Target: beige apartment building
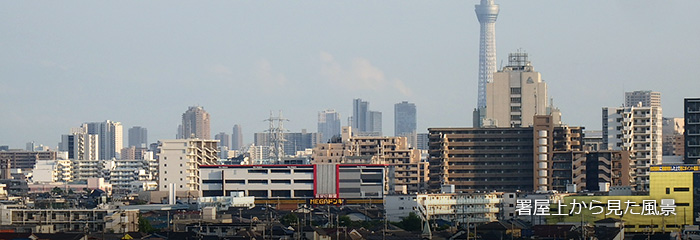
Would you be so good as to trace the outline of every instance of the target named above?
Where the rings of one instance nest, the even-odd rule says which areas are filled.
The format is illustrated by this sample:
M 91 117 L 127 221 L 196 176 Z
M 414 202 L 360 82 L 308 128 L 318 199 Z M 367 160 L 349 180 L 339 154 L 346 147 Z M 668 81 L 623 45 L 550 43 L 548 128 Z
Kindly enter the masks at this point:
M 533 125 L 533 117 L 536 115 L 547 115 L 551 114 L 548 106 L 547 84 L 542 80 L 540 73 L 535 71 L 529 60 L 527 53 L 509 53 L 508 65 L 500 71 L 494 73 L 492 82 L 486 84 L 486 90 L 487 92 L 486 97 L 487 103 L 485 111 L 485 118 L 482 122 L 482 126 L 505 127 L 527 127 Z M 560 121 L 559 115 L 555 112 L 555 121 Z
M 313 164 L 329 163 L 356 164 L 387 164 L 394 168 L 394 172 L 396 189 L 398 190 L 405 186 L 407 192 L 415 193 L 425 191 L 428 176 L 427 171 L 427 162 L 421 162 L 420 155 L 420 150 L 414 149 L 409 149 L 406 137 L 385 137 L 363 136 L 352 136 L 352 128 L 348 126 L 342 128 L 341 133 L 342 139 L 340 143 L 329 143 L 317 144 L 313 151 L 312 160 Z
M 163 140 L 159 141 L 158 152 L 158 187 L 159 191 L 168 191 L 173 185 L 176 189 L 176 193 L 181 196 L 183 192 L 186 196 L 197 197 L 200 191 L 200 176 L 199 165 L 213 165 L 217 164 L 218 156 L 217 140 L 191 139 L 177 139 L 175 140 Z

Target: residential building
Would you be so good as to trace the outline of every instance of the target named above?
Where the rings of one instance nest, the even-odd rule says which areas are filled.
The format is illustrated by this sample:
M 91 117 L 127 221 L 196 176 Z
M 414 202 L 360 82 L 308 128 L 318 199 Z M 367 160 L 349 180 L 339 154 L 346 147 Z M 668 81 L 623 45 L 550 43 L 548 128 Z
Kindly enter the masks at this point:
M 110 176 L 109 181 L 115 194 L 125 195 L 131 193 L 136 193 L 141 191 L 156 190 L 157 182 L 156 183 L 157 169 L 152 166 L 157 164 L 156 160 L 152 158 L 149 159 L 128 159 L 114 160 L 109 163 L 109 170 Z
M 235 124 L 232 130 L 231 141 L 231 150 L 242 150 L 244 144 L 243 141 L 243 137 L 241 125 Z
M 183 192 L 189 196 L 194 197 L 199 195 L 201 181 L 199 173 L 199 169 L 200 165 L 213 165 L 217 163 L 218 156 L 217 143 L 219 141 L 193 138 L 192 139 L 160 140 L 159 144 L 157 157 L 158 161 L 158 187 L 159 191 L 168 191 L 170 186 L 174 186 L 177 192 Z
M 700 98 L 685 98 L 684 103 L 685 130 L 684 133 L 684 163 L 689 164 L 696 164 L 700 163 Z
M 635 107 L 641 105 L 641 107 L 657 107 L 661 108 L 661 92 L 655 92 L 648 90 L 644 90 L 646 91 L 641 91 L 625 92 L 625 107 Z
M 499 213 L 501 202 L 500 193 L 435 193 L 431 194 L 395 195 L 387 195 L 385 207 L 388 221 L 400 221 L 412 212 L 424 218 L 429 221 L 441 220 L 456 223 L 463 224 L 486 223 L 496 221 Z
M 636 184 L 637 191 L 647 191 L 649 187 L 649 166 L 662 163 L 662 110 L 658 107 L 642 107 L 640 103 L 635 107 L 624 107 L 612 108 L 604 107 L 602 111 L 603 123 L 603 147 L 610 150 L 619 150 L 628 151 L 634 162 L 631 166 L 635 171 L 633 174 Z
M 182 125 L 181 123 L 182 134 L 180 134 L 180 138 L 183 139 L 196 138 L 208 140 L 211 139 L 210 122 L 210 114 L 204 110 L 204 108 L 200 106 L 190 106 L 186 112 L 182 114 Z
M 128 146 L 131 147 L 137 147 L 144 148 L 148 147 L 147 133 L 147 129 L 143 127 L 138 126 L 134 126 L 128 130 Z
M 318 124 L 317 131 L 320 135 L 320 143 L 326 143 L 330 142 L 331 138 L 335 136 L 340 135 L 341 130 L 341 126 L 340 115 L 339 113 L 332 109 L 328 109 L 318 113 Z
M 319 164 L 325 163 L 346 164 L 386 164 L 394 169 L 394 186 L 398 189 L 405 187 L 407 192 L 412 193 L 425 192 L 428 177 L 427 162 L 421 161 L 421 154 L 419 149 L 409 149 L 406 137 L 371 137 L 353 136 L 351 127 L 345 126 L 342 131 L 341 143 L 325 143 L 319 144 L 314 148 L 312 158 L 312 163 Z
M 95 122 L 87 123 L 83 124 L 82 128 L 85 129 L 87 134 L 93 134 L 98 136 L 99 140 L 99 159 L 106 160 L 114 158 L 120 158 L 119 154 L 123 146 L 123 130 L 121 122 L 114 122 L 110 120 L 107 120 L 103 122 Z
M 0 214 L 4 217 L 0 219 L 0 225 L 5 226 L 12 226 L 18 232 L 43 232 L 47 233 L 62 232 L 108 232 L 119 233 L 136 232 L 139 230 L 138 223 L 139 214 L 137 210 L 99 209 L 9 209 L 0 209 Z M 51 226 L 49 229 L 44 226 Z
M 136 147 L 132 146 L 127 148 L 122 149 L 121 153 L 122 159 L 144 159 L 144 155 L 148 152 L 148 149 L 140 147 Z
M 536 72 L 528 59 L 528 54 L 519 52 L 509 54 L 508 64 L 500 71 L 493 73 L 493 81 L 486 83 L 486 98 L 485 119 L 482 120 L 482 126 L 509 127 L 525 127 L 532 126 L 533 117 L 536 115 L 555 115 L 555 121 L 561 122 L 556 117 L 556 114 L 551 114 L 548 107 L 547 84 L 543 81 L 539 72 Z
M 662 120 L 662 156 L 682 156 L 682 152 L 678 151 L 681 149 L 677 149 L 677 145 L 681 145 L 675 142 L 683 139 L 678 136 L 683 136 L 684 130 L 684 118 L 671 118 L 664 117 Z
M 533 191 L 533 128 L 429 128 L 429 191 L 436 192 L 444 185 L 454 185 L 457 192 L 492 191 Z
M 99 150 L 100 152 L 100 142 L 98 134 L 88 134 L 85 124 L 83 127 L 75 128 L 71 129 L 71 135 L 62 135 L 62 139 L 59 145 L 59 151 L 68 152 L 68 159 L 83 160 L 95 160 L 100 159 Z
M 19 169 L 22 171 L 31 171 L 36 165 L 37 161 L 44 160 L 53 160 L 57 159 L 57 153 L 54 151 L 17 151 L 13 150 L 11 151 L 0 151 L 0 159 L 6 161 L 10 162 L 10 169 Z

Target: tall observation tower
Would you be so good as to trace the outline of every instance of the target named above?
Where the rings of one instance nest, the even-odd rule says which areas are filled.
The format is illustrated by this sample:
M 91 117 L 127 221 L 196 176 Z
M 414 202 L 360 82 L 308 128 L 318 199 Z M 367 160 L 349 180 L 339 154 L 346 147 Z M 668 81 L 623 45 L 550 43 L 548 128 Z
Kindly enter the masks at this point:
M 478 109 L 482 109 L 486 107 L 486 84 L 493 81 L 493 74 L 496 70 L 496 53 L 495 30 L 495 24 L 499 11 L 499 5 L 495 5 L 494 0 L 481 0 L 480 4 L 475 6 L 475 10 L 480 24 L 480 41 L 479 64 L 478 93 Z

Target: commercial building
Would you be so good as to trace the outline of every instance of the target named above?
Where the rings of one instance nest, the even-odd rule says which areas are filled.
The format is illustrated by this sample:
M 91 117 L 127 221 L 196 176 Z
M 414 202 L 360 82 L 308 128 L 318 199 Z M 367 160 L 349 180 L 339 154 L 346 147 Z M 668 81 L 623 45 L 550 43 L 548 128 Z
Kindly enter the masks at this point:
M 341 129 L 340 113 L 339 113 L 332 109 L 328 109 L 318 113 L 318 118 L 317 131 L 320 135 L 320 143 L 328 143 L 331 139 L 331 138 L 335 136 L 340 135 Z
M 181 131 L 178 135 L 178 139 L 183 139 L 196 138 L 208 140 L 211 139 L 210 122 L 210 117 L 209 113 L 205 111 L 203 107 L 199 106 L 190 106 L 186 112 L 182 114 L 182 118 Z
M 207 197 L 218 196 L 228 196 L 236 192 L 244 192 L 246 196 L 253 196 L 257 199 L 323 198 L 381 198 L 386 195 L 393 186 L 393 173 L 388 165 L 376 164 L 324 164 L 302 165 L 278 165 L 200 165 L 201 186 L 201 196 Z
M 147 129 L 143 127 L 138 126 L 134 126 L 134 127 L 128 129 L 128 147 L 135 147 L 144 148 L 148 147 L 147 133 Z
M 217 141 L 213 140 L 198 139 L 193 139 L 161 140 L 159 144 L 157 157 L 158 163 L 158 187 L 159 191 L 167 191 L 174 186 L 176 192 L 181 192 L 189 196 L 197 197 L 201 190 L 200 187 L 201 182 L 199 169 L 200 165 L 213 165 L 217 163 L 218 156 Z
M 372 111 L 369 108 L 369 102 L 368 102 L 358 98 L 353 100 L 353 114 L 351 120 L 351 124 L 352 128 L 356 130 L 355 134 L 359 136 L 382 136 L 382 112 Z
M 684 151 L 684 162 L 687 164 L 695 164 L 700 163 L 698 160 L 700 160 L 700 98 L 686 98 L 684 102 L 685 130 L 684 135 L 685 142 Z
M 416 117 L 416 107 L 414 103 L 410 103 L 406 101 L 394 104 L 394 136 L 404 136 L 408 134 L 415 134 L 417 129 L 416 124 L 417 115 Z
M 637 190 L 644 191 L 648 190 L 649 182 L 649 166 L 662 163 L 662 110 L 658 107 L 644 107 L 640 105 L 633 107 L 603 108 L 602 113 L 603 147 L 610 150 L 619 150 L 628 151 L 631 157 L 635 162 L 631 166 L 635 171 L 633 175 L 635 179 Z
M 231 142 L 231 150 L 241 150 L 244 144 L 243 141 L 243 135 L 241 126 L 237 124 L 236 123 L 232 129 Z

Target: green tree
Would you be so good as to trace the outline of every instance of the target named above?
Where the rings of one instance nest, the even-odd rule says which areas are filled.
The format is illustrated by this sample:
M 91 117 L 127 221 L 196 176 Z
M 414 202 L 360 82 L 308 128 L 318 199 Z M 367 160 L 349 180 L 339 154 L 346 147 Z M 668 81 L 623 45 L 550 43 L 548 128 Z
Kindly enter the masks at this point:
M 402 219 L 402 220 L 397 226 L 407 231 L 420 231 L 421 229 L 421 220 L 415 213 L 411 212 L 408 216 Z
M 349 216 L 345 215 L 339 217 L 339 225 L 342 226 L 349 226 L 354 225 Z
M 63 190 L 62 189 L 58 187 L 54 187 L 51 191 L 51 194 L 54 195 L 61 195 L 63 194 Z
M 289 213 L 282 217 L 281 222 L 285 225 L 290 225 L 297 224 L 298 220 L 298 217 L 295 215 L 291 213 Z
M 140 216 L 139 215 L 138 221 L 139 227 L 139 231 L 141 232 L 148 233 L 152 233 L 158 230 L 153 227 L 152 226 L 148 220 Z

